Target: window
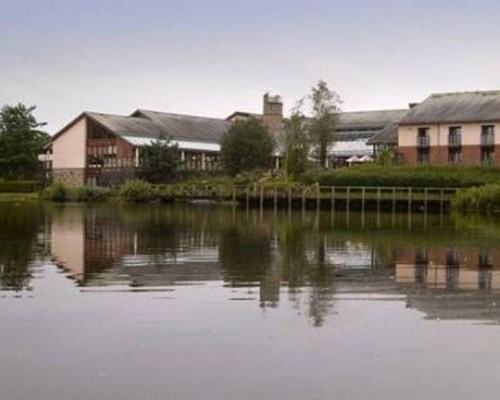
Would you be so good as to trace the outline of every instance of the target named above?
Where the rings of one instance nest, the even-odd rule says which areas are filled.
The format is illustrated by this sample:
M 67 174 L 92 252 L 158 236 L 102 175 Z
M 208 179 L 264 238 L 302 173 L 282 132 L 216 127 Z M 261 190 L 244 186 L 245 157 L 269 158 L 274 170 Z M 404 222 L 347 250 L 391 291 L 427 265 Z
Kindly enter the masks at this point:
M 430 141 L 429 128 L 420 128 L 418 129 L 417 140 L 417 147 L 422 148 L 426 148 L 430 146 Z
M 449 130 L 448 139 L 448 143 L 449 147 L 460 147 L 461 145 L 462 138 L 461 137 L 461 127 L 457 126 L 453 127 L 450 127 Z
M 494 126 L 492 125 L 484 125 L 482 126 L 481 127 L 481 145 L 484 146 L 494 146 L 495 142 L 495 137 Z

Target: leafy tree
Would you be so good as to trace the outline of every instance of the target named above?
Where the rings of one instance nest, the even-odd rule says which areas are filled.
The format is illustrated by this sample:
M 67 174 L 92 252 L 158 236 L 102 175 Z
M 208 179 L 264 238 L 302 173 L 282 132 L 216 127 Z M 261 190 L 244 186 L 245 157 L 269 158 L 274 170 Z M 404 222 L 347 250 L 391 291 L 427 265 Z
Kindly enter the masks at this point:
M 308 97 L 311 106 L 312 116 L 309 126 L 309 133 L 311 144 L 315 146 L 317 151 L 319 165 L 323 168 L 327 168 L 328 148 L 334 141 L 334 134 L 340 109 L 341 100 L 339 96 L 336 92 L 329 89 L 326 82 L 321 80 L 311 89 L 311 93 Z
M 33 115 L 36 106 L 28 107 L 20 103 L 15 106 L 4 106 L 0 111 L 0 176 L 7 178 L 21 179 L 34 177 L 40 170 L 41 164 L 38 160 L 38 155 L 42 152 L 43 146 L 49 139 L 48 134 L 40 130 L 46 123 L 39 123 Z
M 252 171 L 259 169 L 266 169 L 272 167 L 272 162 L 274 147 L 274 141 L 268 131 L 260 122 L 255 119 L 248 119 L 250 120 L 237 121 L 233 124 L 222 138 L 221 147 L 221 162 L 225 171 L 232 176 L 236 175 L 241 172 Z
M 300 102 L 298 106 L 293 112 L 289 120 L 285 122 L 284 137 L 284 163 L 286 176 L 294 177 L 306 171 L 307 167 L 309 151 L 310 146 L 305 123 L 305 117 L 300 111 Z
M 181 161 L 177 145 L 172 144 L 169 138 L 161 135 L 157 140 L 153 141 L 150 145 L 143 148 L 141 169 L 142 177 L 146 180 L 153 183 L 167 183 L 175 180 L 180 169 L 181 165 Z

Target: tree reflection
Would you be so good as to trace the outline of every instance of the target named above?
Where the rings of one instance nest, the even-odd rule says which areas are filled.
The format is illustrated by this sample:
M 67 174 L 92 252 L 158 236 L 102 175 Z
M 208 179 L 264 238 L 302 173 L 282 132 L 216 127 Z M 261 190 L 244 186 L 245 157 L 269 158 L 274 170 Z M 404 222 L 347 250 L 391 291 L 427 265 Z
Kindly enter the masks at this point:
M 323 325 L 328 314 L 330 314 L 333 306 L 333 300 L 335 276 L 333 265 L 327 260 L 327 240 L 326 235 L 318 232 L 316 227 L 307 229 L 304 225 L 293 221 L 288 221 L 280 231 L 280 247 L 282 258 L 283 279 L 288 282 L 290 300 L 294 303 L 297 309 L 301 309 L 301 292 L 307 291 L 307 299 L 308 315 L 314 326 L 319 327 Z
M 3 290 L 10 290 L 21 291 L 30 289 L 30 283 L 33 276 L 33 262 L 41 249 L 37 247 L 37 235 L 40 230 L 44 215 L 42 207 L 36 204 L 26 204 L 21 207 L 13 204 L 2 204 L 0 207 L 0 285 Z
M 246 227 L 232 225 L 221 232 L 219 242 L 219 262 L 226 281 L 235 286 L 253 284 L 261 281 L 272 262 L 270 237 L 264 232 Z

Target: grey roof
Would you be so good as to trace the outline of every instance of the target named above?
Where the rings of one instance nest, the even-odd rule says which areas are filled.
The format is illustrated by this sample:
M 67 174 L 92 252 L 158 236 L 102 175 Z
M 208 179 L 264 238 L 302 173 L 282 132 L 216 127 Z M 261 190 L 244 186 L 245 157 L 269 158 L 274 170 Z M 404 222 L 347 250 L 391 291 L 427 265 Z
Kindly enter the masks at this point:
M 397 109 L 395 110 L 361 111 L 362 112 L 345 112 L 339 115 L 336 133 L 338 141 L 348 141 L 356 139 L 368 139 L 366 144 L 371 145 L 379 142 L 377 138 L 381 137 L 385 140 L 389 139 L 394 141 L 394 132 L 388 130 L 394 126 L 394 122 L 402 118 L 408 111 L 408 109 Z M 395 140 L 397 143 L 397 132 L 396 130 Z
M 123 116 L 108 114 L 89 112 L 83 114 L 116 134 L 122 136 L 148 138 L 156 138 L 162 135 L 178 140 L 210 142 L 218 143 L 230 125 L 229 121 L 219 119 L 144 110 L 137 110 L 130 116 Z
M 388 123 L 385 127 L 373 136 L 368 140 L 367 144 L 371 145 L 376 144 L 398 144 L 398 126 L 397 122 L 392 122 Z
M 361 130 L 365 129 L 370 130 L 379 130 L 385 127 L 389 123 L 401 118 L 408 110 L 397 109 L 395 110 L 359 111 L 355 112 L 344 112 L 340 114 L 337 124 L 337 131 L 346 130 Z
M 400 122 L 401 125 L 420 124 L 449 123 L 484 122 L 493 122 L 500 121 L 500 91 L 478 91 L 474 92 L 450 93 L 433 94 L 411 110 Z
M 261 114 L 248 112 L 240 111 L 236 111 L 234 112 L 225 119 L 228 121 L 229 121 L 235 117 L 238 116 L 240 116 L 248 118 L 254 118 L 259 120 L 263 118 L 263 115 Z
M 86 112 L 85 115 L 89 117 L 116 134 L 121 135 L 136 135 L 138 136 L 155 138 L 159 136 L 163 131 L 153 122 L 147 119 L 143 118 L 122 116 L 90 112 Z
M 176 114 L 145 110 L 138 110 L 133 113 L 131 118 L 146 118 L 150 120 L 160 129 L 163 134 L 176 139 L 180 139 L 198 141 L 220 142 L 223 135 L 228 129 L 232 123 L 222 119 Z
M 139 109 L 129 116 L 125 116 L 90 112 L 83 113 L 52 137 L 51 142 L 82 117 L 88 117 L 116 134 L 121 136 L 136 137 L 152 139 L 156 138 L 161 134 L 176 140 L 217 143 L 221 141 L 223 134 L 229 129 L 231 122 L 224 119 L 211 118 L 162 112 Z M 367 140 L 377 134 L 389 123 L 405 114 L 408 110 L 382 110 L 378 111 L 344 112 L 339 115 L 336 132 L 338 141 L 346 141 Z M 262 116 L 258 114 L 236 112 L 235 114 L 243 114 L 257 118 Z

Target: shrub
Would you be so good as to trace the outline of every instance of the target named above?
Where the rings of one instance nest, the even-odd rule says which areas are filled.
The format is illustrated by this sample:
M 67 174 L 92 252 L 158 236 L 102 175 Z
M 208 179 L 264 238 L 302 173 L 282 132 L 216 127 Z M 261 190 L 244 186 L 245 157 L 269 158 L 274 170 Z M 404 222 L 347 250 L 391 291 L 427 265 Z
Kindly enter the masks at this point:
M 156 197 L 156 193 L 152 185 L 142 180 L 129 180 L 123 185 L 119 188 L 118 195 L 119 199 L 124 202 L 131 203 L 144 203 L 153 201 Z
M 84 187 L 80 187 L 71 192 L 69 197 L 77 201 L 88 202 L 98 202 L 107 200 L 111 194 L 111 190 L 106 188 L 100 187 L 92 187 L 86 186 Z
M 64 184 L 60 182 L 55 182 L 44 190 L 43 195 L 46 199 L 57 202 L 63 202 L 67 200 L 68 200 L 68 191 Z
M 452 204 L 455 209 L 462 210 L 500 211 L 500 184 L 491 184 L 478 187 L 474 187 L 462 190 L 457 193 Z

